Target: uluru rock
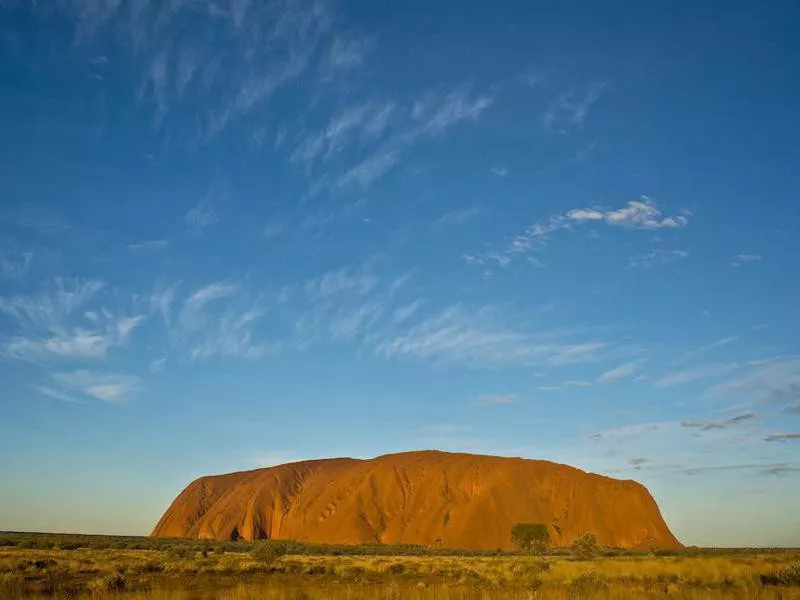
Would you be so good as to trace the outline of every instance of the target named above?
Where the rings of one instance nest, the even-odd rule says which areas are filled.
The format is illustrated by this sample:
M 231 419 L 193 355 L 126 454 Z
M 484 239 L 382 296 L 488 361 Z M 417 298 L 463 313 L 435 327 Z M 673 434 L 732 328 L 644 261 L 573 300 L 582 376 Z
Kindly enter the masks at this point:
M 631 480 L 618 480 L 547 461 L 427 451 L 387 455 L 367 460 L 344 458 L 304 461 L 256 470 L 197 478 L 177 497 L 153 530 L 152 537 L 176 537 L 223 540 L 240 539 L 281 539 L 330 544 L 416 544 L 468 549 L 512 549 L 510 532 L 515 523 L 539 523 L 547 525 L 553 545 L 564 546 L 586 533 L 593 533 L 602 547 L 671 549 L 681 546 L 665 523 L 655 502 L 645 486 Z

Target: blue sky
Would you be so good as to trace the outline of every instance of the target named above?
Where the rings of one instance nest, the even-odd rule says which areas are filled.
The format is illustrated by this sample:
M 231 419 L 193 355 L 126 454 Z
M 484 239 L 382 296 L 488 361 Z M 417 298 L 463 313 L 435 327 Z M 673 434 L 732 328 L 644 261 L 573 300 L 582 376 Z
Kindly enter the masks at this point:
M 176 493 L 194 476 L 324 456 L 368 457 L 393 451 L 432 448 L 548 459 L 647 484 L 683 543 L 729 545 L 800 545 L 800 360 L 797 277 L 800 165 L 800 11 L 793 2 L 560 3 L 548 7 L 525 2 L 354 3 L 228 0 L 62 0 L 51 3 L 5 0 L 0 3 L 0 351 L 0 529 L 146 534 Z

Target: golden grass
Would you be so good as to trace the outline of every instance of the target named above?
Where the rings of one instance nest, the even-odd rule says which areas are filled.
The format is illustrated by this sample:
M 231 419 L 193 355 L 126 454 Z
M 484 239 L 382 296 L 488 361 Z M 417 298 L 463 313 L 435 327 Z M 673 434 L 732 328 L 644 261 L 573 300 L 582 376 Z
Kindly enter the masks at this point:
M 796 585 L 763 585 L 762 576 L 773 576 L 782 569 L 800 562 L 800 552 L 777 552 L 727 555 L 689 556 L 623 556 L 576 562 L 566 557 L 492 556 L 286 556 L 267 566 L 245 553 L 206 554 L 152 550 L 42 550 L 11 548 L 0 550 L 0 599 L 13 599 L 48 595 L 55 598 L 118 598 L 122 600 L 323 600 L 379 599 L 384 600 L 476 600 L 484 598 L 558 600 L 596 599 L 617 600 L 660 598 L 687 598 L 697 600 L 781 600 L 800 599 L 800 588 Z

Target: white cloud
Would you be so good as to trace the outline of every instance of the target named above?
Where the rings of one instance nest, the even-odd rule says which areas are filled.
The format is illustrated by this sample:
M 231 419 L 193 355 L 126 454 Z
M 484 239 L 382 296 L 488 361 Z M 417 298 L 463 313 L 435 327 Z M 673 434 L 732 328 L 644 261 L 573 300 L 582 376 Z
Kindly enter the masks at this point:
M 366 302 L 353 308 L 343 308 L 333 315 L 328 326 L 332 340 L 352 340 L 366 331 L 370 330 L 386 311 L 386 302 L 382 299 Z
M 495 177 L 502 178 L 506 177 L 510 172 L 508 168 L 504 166 L 496 166 L 491 169 L 491 172 Z
M 128 248 L 133 251 L 154 251 L 164 249 L 168 246 L 168 242 L 165 240 L 148 240 L 142 242 L 129 244 Z
M 389 125 L 395 111 L 395 105 L 391 102 L 382 103 L 374 102 L 368 102 L 346 108 L 342 113 L 331 119 L 327 127 L 319 133 L 312 135 L 307 135 L 292 153 L 289 159 L 294 163 L 310 165 L 320 157 L 328 159 L 340 152 L 353 142 L 379 138 Z
M 638 359 L 621 364 L 614 368 L 601 374 L 596 380 L 600 383 L 608 383 L 617 381 L 623 379 L 629 379 L 637 373 L 643 363 L 645 362 L 644 359 Z
M 13 337 L 5 343 L 0 351 L 6 358 L 30 362 L 43 362 L 50 358 L 95 358 L 105 356 L 107 351 L 111 344 L 111 340 L 105 336 L 78 329 L 72 332 L 63 332 L 59 335 L 43 339 L 35 339 L 24 337 Z
M 172 332 L 173 343 L 186 352 L 191 360 L 205 360 L 213 358 L 230 358 L 255 359 L 278 351 L 279 344 L 268 341 L 257 341 L 256 328 L 269 310 L 261 297 L 250 301 L 241 283 L 217 282 L 199 288 L 185 299 L 179 313 L 176 326 Z
M 378 285 L 379 279 L 366 268 L 356 270 L 346 267 L 327 272 L 320 276 L 307 281 L 305 285 L 305 291 L 313 299 L 325 299 L 338 294 L 351 292 L 363 295 L 367 294 Z
M 567 219 L 581 223 L 589 221 L 601 221 L 609 225 L 633 229 L 681 228 L 688 224 L 688 217 L 681 215 L 670 217 L 665 217 L 649 196 L 642 196 L 639 200 L 631 201 L 623 208 L 605 211 L 594 209 L 572 209 L 565 214 Z
M 655 266 L 661 266 L 673 263 L 677 260 L 687 258 L 690 254 L 683 250 L 671 250 L 656 249 L 638 256 L 630 257 L 628 266 L 632 268 L 649 268 Z
M 432 92 L 415 102 L 411 114 L 413 119 L 419 123 L 421 128 L 414 135 L 439 135 L 452 126 L 463 121 L 469 121 L 476 122 L 484 111 L 494 103 L 494 96 L 488 93 L 470 97 L 471 90 L 467 87 L 461 87 L 445 92 Z
M 328 62 L 331 68 L 338 70 L 350 69 L 362 65 L 368 52 L 374 47 L 374 39 L 349 39 L 341 37 L 336 37 L 331 45 L 328 55 Z
M 684 420 L 680 422 L 681 427 L 696 428 L 708 431 L 710 430 L 723 429 L 737 425 L 744 422 L 756 419 L 758 415 L 754 412 L 747 412 L 725 419 L 718 420 L 698 419 Z
M 98 293 L 103 287 L 100 282 L 57 279 L 49 289 L 37 294 L 0 299 L 0 311 L 13 319 L 16 331 L 0 341 L 0 356 L 13 360 L 40 363 L 55 359 L 92 359 L 104 357 L 111 348 L 123 345 L 136 327 L 144 320 L 143 316 L 116 315 L 105 309 L 98 311 L 85 310 L 79 315 L 78 310 Z M 83 325 L 75 325 L 77 315 L 84 317 Z M 84 326 L 87 320 L 90 326 Z
M 766 442 L 767 441 L 772 442 L 776 441 L 780 442 L 794 440 L 800 440 L 800 433 L 778 433 L 768 435 L 764 438 Z
M 643 195 L 639 200 L 629 201 L 625 207 L 619 209 L 607 210 L 578 208 L 569 210 L 565 214 L 554 215 L 545 221 L 535 223 L 527 228 L 524 232 L 514 237 L 503 249 L 480 253 L 466 253 L 463 258 L 469 263 L 483 266 L 494 263 L 502 267 L 508 266 L 515 257 L 541 251 L 547 246 L 551 238 L 556 232 L 572 230 L 576 227 L 589 223 L 602 223 L 609 226 L 627 229 L 641 229 L 648 230 L 662 228 L 681 228 L 688 224 L 688 217 L 684 215 L 670 217 L 664 216 L 649 197 Z M 542 266 L 538 261 L 534 261 L 537 266 Z M 682 255 L 683 251 L 675 251 Z
M 272 238 L 276 237 L 280 235 L 284 232 L 285 228 L 285 224 L 281 222 L 274 222 L 269 224 L 263 229 L 262 234 L 263 238 Z
M 737 267 L 741 267 L 750 264 L 756 263 L 762 261 L 762 256 L 754 254 L 738 254 L 732 262 L 730 266 Z
M 116 319 L 116 326 L 119 338 L 122 341 L 126 340 L 134 330 L 146 320 L 145 315 L 139 315 L 132 317 L 120 317 Z
M 454 210 L 444 214 L 436 220 L 435 225 L 440 228 L 463 223 L 475 217 L 479 214 L 479 209 L 476 207 L 470 207 L 468 208 Z
M 653 423 L 644 423 L 626 426 L 617 427 L 598 431 L 590 435 L 591 438 L 597 440 L 611 438 L 625 438 L 634 437 L 658 431 L 662 431 L 673 427 L 673 423 L 655 422 Z
M 167 361 L 167 357 L 160 357 L 162 358 L 155 359 L 151 361 L 149 367 L 149 371 L 154 374 L 158 373 L 163 372 Z
M 141 381 L 138 377 L 130 375 L 99 373 L 86 370 L 76 370 L 78 371 L 55 373 L 52 377 L 64 388 L 105 402 L 114 403 L 121 402 L 140 388 Z
M 350 188 L 354 187 L 362 189 L 366 189 L 392 170 L 398 162 L 399 158 L 397 152 L 390 150 L 379 150 L 379 151 L 365 159 L 360 163 L 356 165 L 339 177 L 336 183 L 336 187 L 340 188 Z
M 561 94 L 552 100 L 542 119 L 543 127 L 563 131 L 567 128 L 582 125 L 586 118 L 591 107 L 601 96 L 607 85 L 603 82 L 595 82 L 583 89 L 566 92 Z
M 40 387 L 36 388 L 42 395 L 61 401 L 71 403 L 81 403 L 81 401 L 76 399 L 69 394 L 61 390 L 49 387 Z
M 719 383 L 709 388 L 706 393 L 710 396 L 716 396 L 720 397 L 733 396 L 743 397 L 755 402 L 769 401 L 782 391 L 793 386 L 800 385 L 800 358 L 794 357 L 781 357 L 755 366 L 745 375 Z
M 165 323 L 169 326 L 171 322 L 172 314 L 172 306 L 175 300 L 178 288 L 180 284 L 176 283 L 171 285 L 167 285 L 159 284 L 154 292 L 149 299 L 150 309 L 151 311 L 160 313 L 163 318 Z
M 568 388 L 582 388 L 591 386 L 593 384 L 589 381 L 581 380 L 568 380 L 561 383 L 561 387 Z
M 689 351 L 685 353 L 673 362 L 678 363 L 685 362 L 700 355 L 715 349 L 726 346 L 738 340 L 738 336 L 729 336 Z
M 447 363 L 460 363 L 472 366 L 524 365 L 545 364 L 556 366 L 595 361 L 601 357 L 609 344 L 600 341 L 572 342 L 567 341 L 553 342 L 548 332 L 525 332 L 518 327 L 506 324 L 501 317 L 500 311 L 492 307 L 469 309 L 463 305 L 454 305 L 411 325 L 403 332 L 386 332 L 380 337 L 375 339 L 375 353 L 386 358 L 401 357 L 413 357 Z
M 397 324 L 401 323 L 409 318 L 416 313 L 427 301 L 423 299 L 418 299 L 397 308 L 393 312 L 393 322 Z
M 477 403 L 484 405 L 502 405 L 511 404 L 517 402 L 518 398 L 518 394 L 489 394 L 485 395 L 482 395 L 477 398 Z
M 0 279 L 18 279 L 24 276 L 28 271 L 34 256 L 33 252 L 27 252 L 19 250 L 16 246 L 9 243 L 4 243 L 0 248 Z
M 188 231 L 194 235 L 198 235 L 202 234 L 204 230 L 218 220 L 215 208 L 214 200 L 212 195 L 208 194 L 203 198 L 185 214 L 184 221 Z
M 250 6 L 250 0 L 231 0 L 230 5 L 230 13 L 232 21 L 237 28 L 241 28 L 245 21 L 245 17 L 249 6 Z
M 671 387 L 688 383 L 705 378 L 717 376 L 738 368 L 737 364 L 709 364 L 670 373 L 656 380 L 655 386 L 660 388 Z
M 327 128 L 315 135 L 306 135 L 292 154 L 291 161 L 309 166 L 319 157 L 329 158 L 356 141 L 369 148 L 354 164 L 350 163 L 343 173 L 337 170 L 325 173 L 310 186 L 306 196 L 313 197 L 324 191 L 339 193 L 355 190 L 365 190 L 387 175 L 398 165 L 403 154 L 422 140 L 440 137 L 449 129 L 463 122 L 477 122 L 485 110 L 494 102 L 494 92 L 474 93 L 468 85 L 448 89 L 440 88 L 422 95 L 411 103 L 372 102 L 350 107 L 332 119 Z
M 186 330 L 193 330 L 205 327 L 207 320 L 206 310 L 208 306 L 218 300 L 232 296 L 237 292 L 237 288 L 234 284 L 218 282 L 208 285 L 197 290 L 193 293 L 185 300 L 179 316 L 179 321 L 182 328 Z
M 33 328 L 40 331 L 51 331 L 61 328 L 65 319 L 103 288 L 103 284 L 99 281 L 87 280 L 56 278 L 50 288 L 38 294 L 5 298 L 0 298 L 0 313 L 4 313 L 14 318 L 23 326 Z

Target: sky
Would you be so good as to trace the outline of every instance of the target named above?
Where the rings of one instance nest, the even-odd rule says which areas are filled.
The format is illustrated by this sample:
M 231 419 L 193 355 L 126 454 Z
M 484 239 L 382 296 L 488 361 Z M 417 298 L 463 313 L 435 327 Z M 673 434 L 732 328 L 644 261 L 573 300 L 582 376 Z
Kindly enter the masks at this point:
M 0 529 L 147 535 L 176 494 L 194 477 L 317 457 L 367 457 L 419 448 L 547 459 L 647 485 L 680 541 L 700 545 L 800 545 L 800 337 L 798 263 L 800 256 L 800 7 L 794 2 L 463 2 L 360 2 L 288 0 L 0 0 Z

